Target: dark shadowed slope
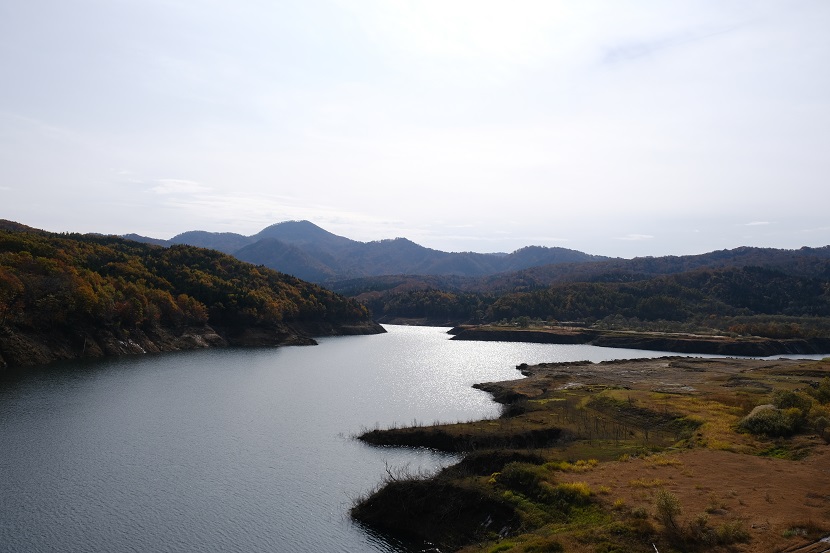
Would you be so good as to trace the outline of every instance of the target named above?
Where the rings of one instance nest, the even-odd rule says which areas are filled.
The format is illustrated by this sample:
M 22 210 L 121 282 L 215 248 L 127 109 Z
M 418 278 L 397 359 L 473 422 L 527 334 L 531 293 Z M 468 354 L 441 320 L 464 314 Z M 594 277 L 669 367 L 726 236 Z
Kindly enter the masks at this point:
M 486 254 L 470 252 L 452 253 L 426 248 L 405 238 L 360 242 L 333 234 L 308 221 L 288 221 L 269 226 L 253 236 L 230 233 L 213 233 L 202 231 L 185 232 L 168 241 L 163 241 L 131 235 L 131 239 L 162 245 L 186 244 L 219 250 L 249 262 L 262 265 L 317 283 L 350 278 L 396 274 L 483 276 L 552 263 L 579 263 L 609 259 L 563 248 L 530 246 L 509 254 Z

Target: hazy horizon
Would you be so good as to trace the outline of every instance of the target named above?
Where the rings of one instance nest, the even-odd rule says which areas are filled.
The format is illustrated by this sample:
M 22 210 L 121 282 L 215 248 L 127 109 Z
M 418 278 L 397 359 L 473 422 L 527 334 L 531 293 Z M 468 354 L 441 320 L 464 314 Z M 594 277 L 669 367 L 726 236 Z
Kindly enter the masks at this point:
M 0 217 L 54 232 L 134 233 L 164 240 L 191 229 L 251 235 L 276 222 L 305 219 L 335 234 L 362 241 L 402 237 L 441 251 L 509 252 L 528 245 L 556 246 L 614 257 L 685 255 L 746 246 L 798 249 L 830 244 L 827 213 L 830 130 L 830 4 L 819 0 L 780 2 L 750 0 L 610 3 L 562 1 L 311 0 L 302 2 L 160 0 L 80 1 L 34 0 L 0 6 L 0 67 L 6 84 L 0 91 Z
M 528 244 L 508 251 L 498 251 L 482 252 L 474 250 L 440 250 L 453 253 L 478 253 L 509 254 L 521 248 L 540 246 L 539 244 Z M 407 236 L 392 236 L 370 240 L 358 240 L 347 235 L 343 235 L 333 232 L 331 233 L 342 237 L 361 242 L 367 242 L 385 240 L 393 240 L 401 238 L 412 240 Z M 162 237 L 139 235 L 144 238 L 148 238 L 162 240 L 170 240 L 182 234 L 190 232 L 215 232 L 202 229 L 191 229 L 176 235 L 162 238 Z M 331 232 L 327 229 L 311 221 L 303 220 L 288 220 L 272 224 L 259 230 L 264 230 L 269 227 L 285 223 L 300 222 L 308 222 L 326 231 Z M 733 248 L 715 248 L 717 249 L 697 252 L 692 252 L 685 254 L 663 254 L 666 255 L 692 255 L 709 253 L 723 249 L 735 249 Z M 238 233 L 234 233 L 231 231 L 219 231 L 217 232 L 237 234 L 242 236 L 251 237 L 259 233 L 259 231 L 250 234 Z M 582 252 L 593 255 L 604 255 L 588 251 Z M 780 248 L 783 249 L 799 249 L 806 246 L 800 246 L 796 248 Z M 138 233 L 127 233 L 117 236 L 124 236 Z M 633 257 L 645 257 L 650 256 L 647 254 L 642 256 L 630 256 Z M 567 246 L 544 246 L 547 247 L 560 247 L 564 248 Z M 613 257 L 625 258 L 625 256 L 606 256 Z M 439 250 L 441 248 L 431 248 Z

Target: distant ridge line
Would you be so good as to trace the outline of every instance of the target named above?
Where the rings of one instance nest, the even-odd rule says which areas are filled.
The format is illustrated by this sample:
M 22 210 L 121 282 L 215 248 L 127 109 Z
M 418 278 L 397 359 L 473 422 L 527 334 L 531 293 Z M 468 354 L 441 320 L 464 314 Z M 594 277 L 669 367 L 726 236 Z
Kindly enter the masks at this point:
M 424 247 L 404 237 L 362 242 L 334 234 L 306 220 L 294 220 L 273 224 L 250 236 L 229 232 L 187 231 L 167 240 L 154 239 L 134 234 L 124 235 L 130 239 L 165 246 L 184 244 L 214 249 L 233 255 L 241 260 L 261 265 L 314 282 L 320 283 L 346 279 L 394 274 L 449 275 L 479 277 L 554 263 L 581 263 L 611 259 L 559 247 L 527 246 L 508 254 L 465 252 L 446 252 Z

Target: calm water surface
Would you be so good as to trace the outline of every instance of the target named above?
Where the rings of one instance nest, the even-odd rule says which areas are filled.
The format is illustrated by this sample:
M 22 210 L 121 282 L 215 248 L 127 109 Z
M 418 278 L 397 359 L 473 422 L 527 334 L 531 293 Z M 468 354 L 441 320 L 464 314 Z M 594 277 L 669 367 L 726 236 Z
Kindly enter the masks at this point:
M 582 346 L 449 341 L 444 328 L 389 326 L 385 335 L 320 339 L 320 346 L 271 349 L 211 350 L 62 364 L 0 379 L 0 549 L 7 552 L 74 551 L 127 552 L 265 551 L 349 553 L 407 551 L 407 547 L 374 536 L 349 521 L 348 510 L 354 499 L 379 484 L 387 466 L 431 470 L 455 461 L 456 457 L 426 451 L 368 447 L 351 438 L 363 429 L 399 423 L 470 420 L 499 414 L 489 395 L 471 388 L 473 383 L 517 378 L 516 364 L 527 363 L 659 356 L 663 353 Z

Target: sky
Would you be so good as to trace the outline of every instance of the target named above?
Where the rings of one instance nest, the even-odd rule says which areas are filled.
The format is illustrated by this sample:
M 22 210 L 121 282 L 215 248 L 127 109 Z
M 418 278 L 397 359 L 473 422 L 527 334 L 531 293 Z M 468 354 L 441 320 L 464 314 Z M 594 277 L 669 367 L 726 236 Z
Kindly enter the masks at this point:
M 629 0 L 625 1 L 557 0 L 13 0 L 0 2 L 0 217 L 55 232 L 134 233 L 164 239 L 192 229 L 252 235 L 268 225 L 287 220 L 309 220 L 331 232 L 360 241 L 405 237 L 428 247 L 448 251 L 507 252 L 529 245 L 556 246 L 619 257 L 693 254 L 741 246 L 789 248 L 830 245 L 830 2 L 823 0 Z

